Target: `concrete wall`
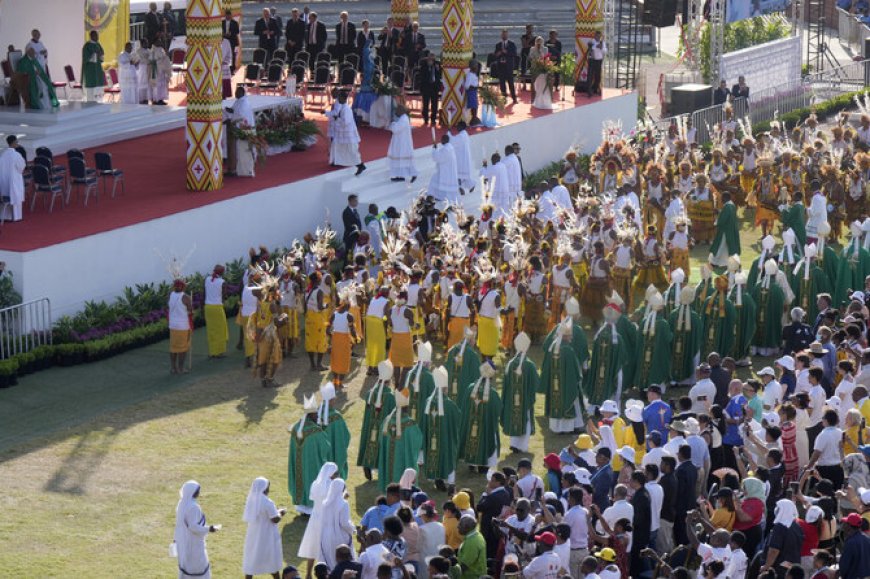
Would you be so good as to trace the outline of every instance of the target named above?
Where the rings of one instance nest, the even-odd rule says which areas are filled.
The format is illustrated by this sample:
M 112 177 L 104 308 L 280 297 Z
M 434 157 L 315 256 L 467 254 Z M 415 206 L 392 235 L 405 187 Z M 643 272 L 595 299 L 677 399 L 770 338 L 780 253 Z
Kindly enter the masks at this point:
M 42 40 L 48 52 L 48 67 L 53 80 L 64 80 L 64 65 L 73 65 L 77 79 L 80 75 L 81 63 L 81 52 L 85 37 L 84 28 L 84 0 L 0 0 L 0 50 L 5 60 L 6 48 L 10 43 L 22 50 L 31 37 L 31 30 L 38 28 L 42 34 Z

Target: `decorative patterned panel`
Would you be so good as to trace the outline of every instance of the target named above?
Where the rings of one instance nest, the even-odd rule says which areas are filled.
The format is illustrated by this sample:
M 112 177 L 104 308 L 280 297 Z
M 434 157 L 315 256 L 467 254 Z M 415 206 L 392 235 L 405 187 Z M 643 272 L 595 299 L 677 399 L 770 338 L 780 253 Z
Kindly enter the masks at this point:
M 419 13 L 418 0 L 391 0 L 391 14 L 395 26 L 400 27 L 404 27 L 413 22 L 419 20 Z
M 447 120 L 448 126 L 452 126 L 461 119 L 465 98 L 463 86 L 468 65 L 473 53 L 473 7 L 472 0 L 444 0 L 442 10 L 442 65 L 444 90 L 442 98 L 442 109 Z

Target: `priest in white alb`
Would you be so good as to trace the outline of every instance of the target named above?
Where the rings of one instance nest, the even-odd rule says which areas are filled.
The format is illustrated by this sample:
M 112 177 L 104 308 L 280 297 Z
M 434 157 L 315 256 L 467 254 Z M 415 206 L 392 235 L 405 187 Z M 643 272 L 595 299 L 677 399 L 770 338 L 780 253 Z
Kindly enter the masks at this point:
M 434 142 L 435 133 L 433 127 L 433 146 L 432 157 L 437 167 L 429 182 L 428 193 L 438 201 L 454 202 L 457 198 L 457 192 L 459 191 L 456 155 L 448 134 L 442 135 L 440 146 Z
M 147 39 L 143 38 L 140 41 L 140 47 L 135 51 L 136 59 L 139 64 L 137 68 L 137 91 L 139 104 L 148 104 L 151 99 L 150 69 L 151 51 L 149 48 Z
M 9 198 L 11 206 L 11 218 L 7 208 L 4 220 L 21 221 L 23 213 L 22 208 L 24 200 L 25 189 L 23 175 L 26 166 L 26 162 L 20 153 L 16 150 L 18 144 L 16 135 L 7 135 L 6 140 L 8 147 L 0 156 L 0 196 Z
M 169 97 L 169 83 L 172 72 L 172 65 L 171 61 L 163 47 L 156 45 L 151 51 L 151 59 L 149 63 L 149 78 L 151 85 L 151 94 L 152 104 L 163 105 L 167 105 L 166 101 Z
M 470 147 L 470 138 L 466 130 L 466 123 L 460 120 L 456 125 L 457 133 L 452 137 L 451 142 L 455 152 L 459 185 L 461 190 L 470 192 L 474 190 L 476 181 L 472 179 L 473 164 Z
M 414 162 L 414 150 L 411 126 L 407 108 L 400 104 L 395 109 L 396 118 L 391 124 L 389 128 L 392 134 L 388 150 L 389 172 L 391 181 L 397 182 L 409 179 L 413 183 L 418 175 Z
M 522 171 L 519 159 L 516 154 L 512 145 L 507 145 L 504 150 L 505 154 L 502 163 L 505 167 L 507 175 L 507 188 L 509 193 L 513 198 L 522 194 Z
M 335 165 L 347 167 L 356 166 L 357 170 L 355 175 L 359 175 L 367 168 L 361 159 L 359 148 L 360 139 L 353 113 L 347 102 L 348 95 L 346 91 L 340 91 L 337 97 L 337 102 L 332 110 L 327 113 L 330 123 L 331 140 L 330 149 L 330 162 Z
M 227 160 L 226 171 L 228 176 L 254 176 L 255 153 L 248 141 L 234 137 L 231 130 L 228 126 L 225 132 L 226 138 L 226 156 Z M 236 99 L 232 107 L 225 108 L 226 117 L 226 123 L 252 131 L 256 130 L 256 122 L 253 110 L 243 86 L 239 85 L 236 89 Z
M 493 215 L 496 218 L 510 214 L 516 200 L 516 195 L 512 195 L 509 189 L 509 179 L 506 167 L 498 153 L 494 153 L 491 157 L 491 165 L 484 159 L 481 171 L 481 176 L 486 180 L 491 196 L 490 203 L 494 209 Z
M 136 104 L 140 103 L 138 85 L 138 55 L 133 52 L 133 47 L 131 42 L 126 42 L 124 49 L 118 57 L 119 71 L 120 99 L 122 104 Z

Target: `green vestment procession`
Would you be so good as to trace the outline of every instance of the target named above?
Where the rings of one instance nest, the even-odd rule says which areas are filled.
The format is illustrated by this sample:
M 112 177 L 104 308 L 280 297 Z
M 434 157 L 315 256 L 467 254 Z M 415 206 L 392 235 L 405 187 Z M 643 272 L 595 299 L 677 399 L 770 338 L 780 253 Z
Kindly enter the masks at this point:
M 348 450 L 351 438 L 351 434 L 342 414 L 337 410 L 330 408 L 327 423 L 323 427 L 330 445 L 330 461 L 335 463 L 338 467 L 339 476 L 346 481 L 349 470 L 348 463 Z
M 782 316 L 785 302 L 783 290 L 778 284 L 773 276 L 767 276 L 753 288 L 752 297 L 757 305 L 758 311 L 757 322 L 752 345 L 759 348 L 779 348 L 782 341 Z
M 423 420 L 420 426 L 423 434 L 424 446 L 424 473 L 426 478 L 430 480 L 443 480 L 455 471 L 458 458 L 460 439 L 460 429 L 462 422 L 462 415 L 457 405 L 441 391 L 435 390 L 422 408 L 421 413 Z
M 43 93 L 47 94 L 51 107 L 58 107 L 59 103 L 54 90 L 51 80 L 37 59 L 25 56 L 19 60 L 16 66 L 16 71 L 28 75 L 28 84 L 27 86 L 29 107 L 35 109 L 41 109 Z
M 854 238 L 842 252 L 838 263 L 836 280 L 834 284 L 833 301 L 833 307 L 841 308 L 848 304 L 850 295 L 850 290 L 855 291 L 863 290 L 865 277 L 870 274 L 870 254 L 860 246 L 860 238 Z
M 309 414 L 304 417 L 292 427 L 290 435 L 288 470 L 288 480 L 289 492 L 294 504 L 310 508 L 314 505 L 309 498 L 309 488 L 318 475 L 323 464 L 331 460 L 331 449 L 326 433 L 316 421 L 316 414 Z
M 726 296 L 727 280 L 725 280 L 723 289 L 715 291 L 705 302 L 702 318 L 704 322 L 704 331 L 702 345 L 702 353 L 718 352 L 721 357 L 731 356 L 735 343 L 735 334 L 737 313 L 732 302 Z
M 821 293 L 830 293 L 831 289 L 829 279 L 824 271 L 814 262 L 811 264 L 807 278 L 804 269 L 805 265 L 803 261 L 798 263 L 794 270 L 795 290 L 795 303 L 806 312 L 806 319 L 814 321 L 819 312 L 817 302 L 817 296 Z
M 624 387 L 623 369 L 632 365 L 626 346 L 626 341 L 618 331 L 613 323 L 605 323 L 595 336 L 592 347 L 592 354 L 589 367 L 584 376 L 583 391 L 589 403 L 593 405 L 600 405 L 603 401 L 611 398 L 616 391 L 621 380 Z
M 729 299 L 735 306 L 737 326 L 735 332 L 735 342 L 733 356 L 736 360 L 742 360 L 750 355 L 750 350 L 756 329 L 757 304 L 752 294 L 747 290 L 747 286 L 740 284 L 732 288 L 729 293 Z
M 384 418 L 395 408 L 393 389 L 388 381 L 378 380 L 370 391 L 366 399 L 366 404 L 360 438 L 360 443 L 357 461 L 358 466 L 374 469 L 378 467 L 378 456 L 380 433 Z
M 480 356 L 474 349 L 467 337 L 449 349 L 445 366 L 448 372 L 448 396 L 456 402 L 460 402 L 466 388 L 477 381 L 480 376 Z
M 671 356 L 671 375 L 675 381 L 680 382 L 690 379 L 694 376 L 699 359 L 703 333 L 703 326 L 701 318 L 693 308 L 691 303 L 681 306 L 670 315 L 669 323 L 673 334 Z
M 571 344 L 580 362 L 581 368 L 585 365 L 589 358 L 589 349 L 587 337 L 585 332 L 580 324 L 574 322 L 573 326 Z M 556 335 L 558 328 L 558 324 L 554 329 L 549 332 L 545 338 L 541 349 L 546 352 L 551 344 Z
M 82 86 L 88 88 L 105 86 L 105 75 L 102 66 L 104 52 L 101 46 L 98 42 L 89 41 L 84 46 L 82 52 Z
M 491 457 L 497 457 L 500 450 L 499 418 L 501 413 L 502 403 L 498 393 L 492 386 L 492 379 L 482 378 L 465 388 L 465 393 L 459 406 L 462 413 L 462 420 L 460 450 L 460 458 L 470 465 L 489 466 Z
M 671 370 L 671 348 L 673 336 L 669 323 L 662 312 L 648 314 L 654 317 L 654 322 L 646 319 L 641 323 L 640 340 L 638 354 L 633 361 L 636 363 L 635 384 L 640 390 L 644 391 L 652 384 L 663 384 L 670 380 Z
M 396 407 L 384 420 L 381 430 L 378 458 L 378 483 L 381 491 L 385 492 L 388 484 L 399 481 L 405 470 L 409 468 L 417 470 L 419 455 L 423 447 L 423 436 L 419 427 L 407 413 L 407 408 Z M 401 429 L 397 428 L 396 413 L 401 413 Z
M 527 425 L 531 426 L 530 435 L 535 433 L 534 408 L 536 395 L 539 385 L 538 371 L 534 362 L 525 355 L 521 356 L 517 355 L 509 361 L 504 370 L 503 380 L 501 424 L 504 434 L 511 436 L 525 436 Z
M 545 395 L 545 416 L 552 419 L 568 419 L 576 417 L 574 404 L 581 396 L 582 370 L 576 354 L 570 342 L 563 341 L 558 346 L 553 342 L 545 353 L 537 390 Z M 524 428 L 517 436 L 525 434 Z
M 414 421 L 421 425 L 420 414 L 421 414 L 426 402 L 434 391 L 435 386 L 431 370 L 419 362 L 409 370 L 404 383 L 404 387 L 410 394 L 408 412 Z
M 718 255 L 723 246 L 727 251 L 726 255 L 739 255 L 741 251 L 739 237 L 739 228 L 736 207 L 733 202 L 729 201 L 722 206 L 716 220 L 716 234 L 711 244 L 710 253 L 714 256 Z
M 790 206 L 781 214 L 781 218 L 783 231 L 790 229 L 794 232 L 795 238 L 799 245 L 802 247 L 806 245 L 806 209 L 803 203 L 798 202 Z

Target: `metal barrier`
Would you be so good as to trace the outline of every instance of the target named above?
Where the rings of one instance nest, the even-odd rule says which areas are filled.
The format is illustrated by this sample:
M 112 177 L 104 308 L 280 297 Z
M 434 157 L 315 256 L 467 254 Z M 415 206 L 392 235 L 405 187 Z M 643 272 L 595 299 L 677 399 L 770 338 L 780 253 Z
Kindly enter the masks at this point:
M 48 298 L 43 298 L 0 310 L 0 359 L 5 359 L 20 353 L 26 352 L 38 346 L 52 344 L 52 327 L 51 306 Z
M 870 28 L 866 25 L 862 23 L 852 14 L 842 9 L 837 8 L 839 41 L 842 46 L 851 50 L 859 54 L 863 53 L 863 39 L 870 35 Z
M 144 21 L 139 22 L 135 22 L 130 24 L 130 42 L 136 43 L 144 37 Z
M 813 73 L 804 78 L 804 83 L 810 85 L 818 100 L 826 100 L 845 93 L 863 90 L 870 84 L 870 59 L 851 63 L 841 67 Z
M 811 85 L 801 81 L 797 81 L 781 87 L 775 87 L 755 93 L 751 93 L 749 99 L 749 113 L 752 123 L 758 123 L 773 120 L 777 116 L 801 108 L 809 107 L 815 98 L 815 94 Z

